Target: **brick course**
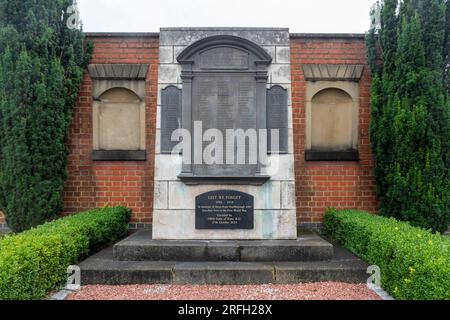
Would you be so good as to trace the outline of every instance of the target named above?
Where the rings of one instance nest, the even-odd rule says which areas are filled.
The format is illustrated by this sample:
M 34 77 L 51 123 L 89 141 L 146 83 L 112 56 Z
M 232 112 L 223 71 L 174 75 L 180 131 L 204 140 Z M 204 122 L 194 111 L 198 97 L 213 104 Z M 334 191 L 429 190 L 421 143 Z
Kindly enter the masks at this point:
M 370 106 L 370 91 L 371 79 L 370 72 L 366 57 L 366 48 L 363 37 L 334 39 L 319 37 L 315 38 L 298 36 L 291 38 L 292 99 L 293 111 L 294 139 L 296 184 L 296 198 L 298 222 L 303 225 L 316 225 L 322 223 L 324 211 L 330 207 L 342 209 L 358 209 L 373 212 L 377 212 L 377 204 L 375 180 L 373 175 L 374 163 L 369 140 Z M 305 148 L 306 144 L 305 125 L 305 111 L 306 83 L 303 75 L 302 64 L 361 64 L 366 65 L 359 85 L 360 93 L 359 146 L 360 162 L 305 162 Z

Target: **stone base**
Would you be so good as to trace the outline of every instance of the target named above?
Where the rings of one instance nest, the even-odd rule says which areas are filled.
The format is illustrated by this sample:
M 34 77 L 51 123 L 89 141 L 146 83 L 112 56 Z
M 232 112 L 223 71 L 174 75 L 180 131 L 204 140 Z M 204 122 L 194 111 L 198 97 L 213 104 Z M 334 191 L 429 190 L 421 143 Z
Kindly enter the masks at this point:
M 286 261 L 320 261 L 333 259 L 333 246 L 315 234 L 311 233 L 302 234 L 297 240 L 273 240 L 251 241 L 216 241 L 154 240 L 151 239 L 151 232 L 147 231 L 138 231 L 138 232 L 124 240 L 116 244 L 113 249 L 115 259 L 121 261 L 234 261 L 249 262 Z
M 297 239 L 296 210 L 255 210 L 254 215 L 254 229 L 250 230 L 199 230 L 195 228 L 195 210 L 174 210 L 170 211 L 162 210 L 155 210 L 153 214 L 153 239 L 162 240 L 293 240 Z
M 185 242 L 183 247 L 181 242 L 174 241 L 171 249 L 168 241 L 164 241 L 159 249 L 156 243 L 146 239 L 147 246 L 140 240 L 141 236 L 149 235 L 148 232 L 135 235 L 87 259 L 80 264 L 82 285 L 173 284 L 249 285 L 254 284 L 291 284 L 324 281 L 332 281 L 352 283 L 364 283 L 368 276 L 366 272 L 368 265 L 341 247 L 332 245 L 314 234 L 301 236 L 298 241 L 293 241 L 291 246 L 284 246 L 279 243 L 271 248 L 269 244 L 258 241 L 253 241 L 253 248 L 251 241 L 244 242 L 248 247 L 242 246 L 240 259 L 245 261 L 188 261 L 208 257 L 217 258 L 222 251 L 222 257 L 235 258 L 234 254 L 236 246 L 235 242 L 225 241 L 207 242 L 214 251 L 207 251 L 208 245 L 203 245 L 199 242 Z M 297 243 L 302 241 L 305 236 L 305 244 L 309 242 L 310 247 L 305 246 L 300 251 Z M 128 259 L 146 259 L 147 261 L 119 261 L 115 258 Z M 293 252 L 285 258 L 282 254 L 287 254 L 291 248 Z M 148 261 L 162 258 L 166 261 Z M 129 246 L 135 243 L 133 251 Z M 211 256 L 206 253 L 216 252 Z

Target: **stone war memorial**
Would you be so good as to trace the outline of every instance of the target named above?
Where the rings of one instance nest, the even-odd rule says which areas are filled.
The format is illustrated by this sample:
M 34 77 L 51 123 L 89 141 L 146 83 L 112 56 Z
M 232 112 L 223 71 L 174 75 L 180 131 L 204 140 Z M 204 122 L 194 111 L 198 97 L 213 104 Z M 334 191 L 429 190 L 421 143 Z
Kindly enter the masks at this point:
M 287 30 L 232 30 L 219 32 L 212 30 L 187 30 L 163 30 L 160 36 L 160 57 L 168 52 L 173 56 L 172 63 L 160 63 L 159 85 L 164 87 L 161 92 L 161 129 L 155 136 L 161 143 L 156 145 L 154 210 L 153 217 L 153 239 L 296 239 L 295 180 L 293 147 L 292 110 L 288 102 L 288 91 L 290 87 L 290 66 L 286 62 L 289 56 L 289 34 Z M 171 140 L 173 129 L 184 128 L 191 137 L 183 137 L 183 143 L 190 139 L 190 146 L 185 145 L 177 159 L 172 150 L 176 143 Z M 279 63 L 263 48 L 263 44 L 278 47 Z M 276 150 L 272 150 L 268 139 L 272 129 L 277 130 Z M 277 77 L 269 77 L 269 70 L 276 70 Z
M 326 208 L 353 208 L 376 212 L 376 202 L 372 155 L 368 141 L 370 79 L 363 34 L 292 34 L 285 28 L 162 28 L 159 33 L 88 33 L 86 39 L 94 44 L 93 58 L 85 74 L 69 137 L 69 176 L 64 195 L 66 213 L 77 212 L 85 208 L 109 205 L 123 205 L 132 209 L 131 229 L 139 230 L 113 246 L 113 250 L 93 256 L 81 264 L 83 283 L 101 284 L 156 283 L 196 283 L 237 284 L 349 279 L 364 282 L 366 265 L 352 257 L 336 258 L 333 246 L 310 230 L 320 228 Z
M 70 214 L 93 208 L 121 205 L 132 209 L 130 228 L 137 232 L 80 264 L 82 284 L 195 283 L 227 284 L 272 283 L 294 283 L 312 281 L 344 281 L 365 282 L 367 265 L 350 254 L 337 255 L 333 245 L 312 231 L 321 228 L 326 208 L 355 209 L 376 212 L 377 206 L 372 154 L 369 141 L 370 97 L 370 73 L 363 34 L 294 34 L 283 28 L 161 28 L 159 33 L 86 33 L 86 39 L 94 44 L 93 56 L 85 72 L 69 133 L 68 179 L 63 193 L 65 214 Z

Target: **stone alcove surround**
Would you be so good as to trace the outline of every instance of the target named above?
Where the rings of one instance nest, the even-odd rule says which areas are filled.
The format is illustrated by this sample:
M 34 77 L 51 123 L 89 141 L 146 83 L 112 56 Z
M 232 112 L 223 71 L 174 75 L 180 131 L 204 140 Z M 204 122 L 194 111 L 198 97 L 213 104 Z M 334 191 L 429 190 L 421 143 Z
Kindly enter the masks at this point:
M 148 70 L 148 65 L 134 64 L 91 64 L 88 69 L 93 82 L 93 103 L 92 108 L 93 130 L 93 141 L 92 160 L 97 161 L 146 161 L 145 102 L 145 80 Z
M 358 130 L 360 101 L 359 100 L 359 83 L 364 69 L 363 65 L 312 65 L 304 64 L 303 69 L 306 82 L 306 148 L 305 157 L 307 161 L 359 161 L 358 145 L 359 141 Z

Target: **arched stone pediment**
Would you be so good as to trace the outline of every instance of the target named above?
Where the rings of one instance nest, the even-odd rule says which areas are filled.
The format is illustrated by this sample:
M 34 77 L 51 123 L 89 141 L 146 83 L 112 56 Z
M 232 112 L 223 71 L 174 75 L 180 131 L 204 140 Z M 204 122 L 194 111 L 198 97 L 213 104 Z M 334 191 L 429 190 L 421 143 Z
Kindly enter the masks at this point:
M 202 69 L 244 69 L 255 70 L 258 65 L 269 65 L 272 60 L 271 56 L 262 48 L 256 44 L 246 39 L 234 36 L 223 35 L 206 38 L 196 42 L 182 51 L 177 60 L 181 65 L 190 64 L 195 65 L 195 68 Z

